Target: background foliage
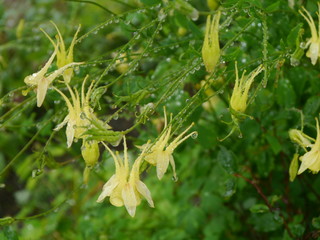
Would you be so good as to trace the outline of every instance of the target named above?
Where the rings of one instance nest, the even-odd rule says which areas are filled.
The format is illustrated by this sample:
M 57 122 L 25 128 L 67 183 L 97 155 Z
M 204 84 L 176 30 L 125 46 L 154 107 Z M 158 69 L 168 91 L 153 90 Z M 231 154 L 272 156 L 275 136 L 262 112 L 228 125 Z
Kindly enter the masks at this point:
M 184 1 L 137 0 L 75 1 L 34 0 L 18 1 L 2 0 L 0 6 L 0 215 L 0 239 L 241 239 L 317 239 L 320 233 L 320 218 L 319 214 L 320 186 L 319 176 L 306 172 L 296 178 L 294 182 L 289 181 L 288 168 L 297 147 L 288 138 L 288 129 L 301 127 L 301 119 L 303 115 L 305 132 L 316 138 L 315 120 L 320 106 L 319 64 L 313 66 L 305 55 L 295 56 L 295 52 L 311 33 L 309 28 L 297 10 L 303 5 L 316 17 L 317 1 L 297 1 L 293 10 L 285 0 L 221 0 L 220 43 L 222 50 L 220 62 L 212 76 L 207 74 L 201 60 L 201 51 L 204 35 L 206 16 L 211 13 L 206 1 L 189 0 L 190 9 L 182 7 Z M 136 217 L 132 219 L 123 208 L 116 208 L 107 201 L 97 205 L 96 200 L 104 183 L 114 172 L 113 162 L 107 151 L 103 152 L 87 186 L 82 185 L 83 162 L 80 151 L 81 143 L 76 143 L 68 150 L 64 129 L 53 133 L 53 128 L 62 120 L 66 111 L 64 102 L 56 92 L 50 89 L 42 108 L 36 108 L 34 92 L 24 97 L 20 92 L 26 88 L 23 82 L 24 77 L 38 70 L 45 62 L 53 51 L 51 44 L 39 29 L 43 28 L 51 36 L 55 36 L 55 30 L 48 20 L 54 20 L 68 43 L 79 25 L 83 25 L 75 49 L 75 60 L 87 62 L 77 69 L 72 85 L 79 88 L 85 75 L 99 82 L 92 98 L 98 116 L 105 120 L 110 119 L 110 125 L 117 130 L 127 130 L 140 119 L 146 119 L 127 136 L 132 157 L 138 153 L 134 147 L 157 137 L 163 120 L 162 106 L 166 106 L 168 112 L 174 113 L 174 130 L 178 132 L 193 121 L 199 137 L 185 141 L 174 153 L 179 181 L 172 181 L 170 170 L 161 181 L 157 181 L 154 168 L 149 168 L 143 173 L 143 177 L 152 194 L 156 209 L 149 208 L 144 200 L 138 208 Z M 231 129 L 222 122 L 231 120 L 228 106 L 235 80 L 234 61 L 238 61 L 240 72 L 246 69 L 250 72 L 262 63 L 266 70 L 256 78 L 251 93 L 254 99 L 246 112 L 254 118 L 241 121 L 242 139 L 237 132 L 224 141 L 219 142 Z M 199 19 L 195 18 L 193 8 L 199 10 Z M 146 112 L 141 111 L 149 106 L 151 110 Z

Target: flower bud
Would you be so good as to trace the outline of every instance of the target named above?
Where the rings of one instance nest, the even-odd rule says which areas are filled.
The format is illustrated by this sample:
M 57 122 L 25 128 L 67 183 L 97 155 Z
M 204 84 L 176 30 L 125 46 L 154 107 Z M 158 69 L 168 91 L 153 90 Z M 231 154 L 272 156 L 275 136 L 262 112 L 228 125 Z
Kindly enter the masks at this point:
M 218 0 L 207 0 L 207 4 L 210 10 L 216 10 L 219 6 L 220 4 Z
M 310 141 L 311 138 L 305 134 L 301 131 L 296 129 L 290 129 L 289 132 L 289 136 L 291 140 L 299 145 L 303 148 L 310 147 L 312 146 L 312 143 Z
M 297 174 L 298 170 L 298 162 L 299 154 L 295 153 L 293 158 L 290 164 L 289 171 L 289 173 L 290 181 L 293 182 Z
M 247 107 L 248 102 L 249 92 L 252 83 L 253 83 L 254 79 L 263 69 L 262 65 L 261 65 L 250 73 L 249 75 L 245 75 L 246 71 L 243 72 L 241 78 L 239 79 L 238 69 L 237 65 L 237 61 L 235 64 L 236 79 L 235 84 L 232 95 L 230 101 L 230 109 L 240 113 L 244 113 Z
M 85 162 L 87 167 L 91 168 L 92 167 L 96 164 L 98 160 L 100 155 L 98 143 L 97 141 L 89 141 L 83 140 L 83 144 L 81 149 L 81 153 Z
M 212 72 L 217 64 L 220 57 L 219 35 L 219 28 L 220 12 L 217 12 L 217 13 L 213 18 L 211 22 L 211 16 L 207 17 L 206 29 L 204 41 L 202 49 L 202 56 L 205 67 L 208 72 Z

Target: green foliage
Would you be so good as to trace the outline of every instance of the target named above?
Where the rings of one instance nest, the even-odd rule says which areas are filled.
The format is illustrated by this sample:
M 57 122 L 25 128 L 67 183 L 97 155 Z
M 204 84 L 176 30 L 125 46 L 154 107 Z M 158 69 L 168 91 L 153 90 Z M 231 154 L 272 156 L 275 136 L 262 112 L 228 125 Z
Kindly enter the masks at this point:
M 319 116 L 320 102 L 319 63 L 312 65 L 305 46 L 311 32 L 308 24 L 298 11 L 303 6 L 309 11 L 317 25 L 317 1 L 296 1 L 292 9 L 286 1 L 258 0 L 219 0 L 221 15 L 219 33 L 221 56 L 213 72 L 207 73 L 201 57 L 207 15 L 218 13 L 209 8 L 206 0 L 175 1 L 167 0 L 129 0 L 9 1 L 0 0 L 0 239 L 207 239 L 316 239 L 320 237 L 319 193 L 320 183 L 319 176 L 308 171 L 296 175 L 301 163 L 298 157 L 306 152 L 290 140 L 288 134 L 289 129 L 302 129 L 304 133 L 315 139 L 317 135 L 314 119 Z M 138 207 L 135 218 L 131 218 L 124 207 L 118 208 L 110 204 L 108 198 L 102 203 L 96 202 L 104 184 L 114 173 L 115 167 L 111 156 L 100 143 L 100 160 L 91 170 L 88 185 L 83 184 L 84 161 L 81 156 L 82 138 L 114 145 L 113 150 L 123 151 L 122 136 L 127 135 L 129 158 L 133 161 L 142 152 L 135 146 L 141 146 L 151 139 L 152 145 L 160 139 L 164 123 L 163 114 L 165 105 L 171 129 L 171 141 L 193 122 L 192 131 L 198 131 L 174 150 L 174 156 L 178 179 L 172 179 L 172 167 L 168 170 L 161 181 L 157 179 L 156 168 L 144 161 L 141 167 L 140 179 L 149 187 L 156 208 L 150 208 L 144 199 Z M 54 130 L 69 112 L 65 100 L 52 86 L 69 96 L 68 88 L 61 75 L 49 87 L 43 105 L 38 109 L 35 87 L 24 85 L 25 77 L 37 72 L 45 65 L 55 48 L 40 30 L 44 29 L 53 40 L 57 33 L 50 20 L 57 24 L 68 47 L 80 23 L 81 27 L 74 49 L 74 62 L 85 62 L 75 67 L 70 86 L 81 94 L 83 79 L 88 75 L 88 82 L 92 83 L 92 91 L 89 97 L 89 106 L 96 118 L 81 115 L 81 120 L 88 119 L 89 125 L 68 149 L 65 126 L 58 131 Z M 248 74 L 262 64 L 263 70 L 254 80 L 250 88 L 246 111 L 236 116 L 229 104 L 235 83 L 235 60 L 240 71 Z M 54 62 L 48 70 L 49 74 L 59 68 Z M 232 130 L 232 135 L 220 142 Z

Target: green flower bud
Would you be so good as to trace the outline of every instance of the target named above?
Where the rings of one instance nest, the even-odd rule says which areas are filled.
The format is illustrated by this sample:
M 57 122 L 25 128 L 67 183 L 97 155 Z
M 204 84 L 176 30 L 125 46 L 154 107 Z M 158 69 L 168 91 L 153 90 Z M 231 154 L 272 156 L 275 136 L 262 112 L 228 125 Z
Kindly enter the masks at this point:
M 219 6 L 220 4 L 218 0 L 207 0 L 207 4 L 210 10 L 216 10 Z
M 98 143 L 97 141 L 89 141 L 83 140 L 83 144 L 81 149 L 81 153 L 85 162 L 87 167 L 91 168 L 96 164 L 98 160 L 100 155 Z

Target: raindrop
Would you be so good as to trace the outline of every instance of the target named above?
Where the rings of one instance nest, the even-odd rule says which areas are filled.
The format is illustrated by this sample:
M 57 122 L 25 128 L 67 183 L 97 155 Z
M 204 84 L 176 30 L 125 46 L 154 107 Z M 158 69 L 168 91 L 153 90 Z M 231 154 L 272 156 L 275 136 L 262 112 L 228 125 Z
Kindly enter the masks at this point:
M 178 177 L 176 176 L 172 176 L 172 180 L 175 182 L 179 181 L 178 180 Z
M 80 117 L 82 120 L 86 119 L 86 114 L 83 112 L 80 113 Z
M 290 59 L 290 64 L 295 67 L 299 65 L 300 63 L 301 62 L 297 59 L 292 57 Z
M 117 114 L 116 112 L 113 116 L 114 121 L 115 120 L 118 120 L 119 116 L 118 112 Z
M 193 132 L 191 135 L 192 140 L 193 139 L 196 139 L 198 136 L 198 132 Z
M 306 49 L 307 45 L 305 42 L 301 42 L 300 44 L 300 48 L 305 49 Z

